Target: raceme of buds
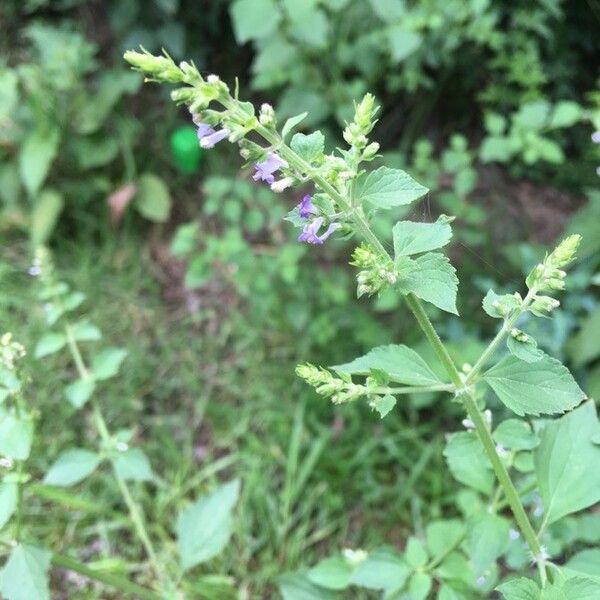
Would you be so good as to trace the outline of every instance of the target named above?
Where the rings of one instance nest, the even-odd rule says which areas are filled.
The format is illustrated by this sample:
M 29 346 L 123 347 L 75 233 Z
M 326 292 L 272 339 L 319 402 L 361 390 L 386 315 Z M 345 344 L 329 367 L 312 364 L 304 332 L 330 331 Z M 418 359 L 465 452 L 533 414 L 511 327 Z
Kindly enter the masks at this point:
M 556 248 L 553 252 L 546 256 L 543 262 L 539 264 L 531 271 L 526 280 L 527 285 L 530 290 L 534 289 L 538 291 L 564 290 L 565 286 L 564 279 L 566 274 L 563 268 L 567 266 L 574 260 L 576 252 L 581 240 L 581 236 L 577 235 L 573 235 L 564 239 Z
M 160 56 L 155 56 L 142 48 L 142 52 L 132 51 L 125 52 L 124 59 L 136 69 L 150 76 L 147 79 L 152 81 L 174 83 L 184 82 L 184 72 L 174 62 L 168 55 Z
M 313 387 L 318 394 L 330 398 L 334 404 L 339 404 L 352 401 L 364 396 L 371 395 L 368 386 L 356 384 L 350 381 L 346 381 L 335 376 L 327 370 L 310 364 L 301 364 L 296 367 L 296 374 Z
M 537 295 L 529 307 L 530 312 L 531 312 L 537 316 L 546 316 L 549 314 L 560 305 L 559 301 L 551 297 L 547 296 L 541 296 Z
M 266 127 L 275 128 L 276 124 L 275 112 L 272 106 L 267 103 L 263 103 L 260 108 L 259 118 L 259 122 Z
M 357 275 L 357 296 L 360 297 L 366 294 L 371 295 L 380 291 L 384 288 L 397 282 L 399 275 L 394 262 L 382 256 L 367 244 L 362 244 L 356 248 L 352 255 L 353 260 L 350 264 L 361 269 Z
M 373 128 L 376 122 L 375 115 L 379 109 L 375 104 L 375 97 L 371 94 L 367 93 L 356 107 L 353 122 L 347 125 L 343 132 L 343 136 L 345 140 L 350 146 L 361 149 L 366 147 L 368 143 L 368 135 Z M 367 155 L 374 156 L 378 150 L 378 146 L 375 152 L 372 147 Z
M 0 337 L 0 365 L 12 372 L 15 368 L 16 362 L 26 355 L 25 348 L 19 343 L 13 340 L 12 334 L 7 332 Z

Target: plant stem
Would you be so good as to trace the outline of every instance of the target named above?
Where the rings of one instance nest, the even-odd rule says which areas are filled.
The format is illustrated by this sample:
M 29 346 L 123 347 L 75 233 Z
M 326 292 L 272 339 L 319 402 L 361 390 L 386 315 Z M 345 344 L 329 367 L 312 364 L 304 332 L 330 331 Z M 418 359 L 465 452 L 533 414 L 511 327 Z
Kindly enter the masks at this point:
M 56 554 L 52 554 L 51 563 L 56 567 L 63 568 L 72 571 L 99 582 L 104 583 L 117 589 L 127 595 L 132 595 L 142 600 L 161 600 L 162 596 L 152 591 L 138 585 L 126 579 L 94 569 L 69 557 Z
M 527 307 L 531 304 L 537 291 L 534 288 L 529 291 L 524 300 L 520 310 L 516 311 L 512 316 L 504 320 L 503 325 L 496 335 L 481 355 L 467 376 L 465 382 L 465 386 L 473 382 L 476 377 L 499 346 L 510 332 L 518 319 L 525 311 Z
M 477 406 L 475 399 L 471 394 L 464 394 L 463 404 L 475 428 L 477 434 L 492 465 L 494 471 L 517 523 L 520 528 L 537 564 L 543 586 L 546 582 L 545 561 L 543 551 L 536 534 L 526 513 L 517 491 L 504 464 L 498 454 L 491 434 L 481 412 Z
M 171 580 L 163 571 L 151 540 L 147 532 L 142 512 L 139 506 L 133 498 L 126 482 L 119 474 L 113 459 L 109 457 L 118 486 L 129 512 L 133 524 L 139 538 L 143 545 L 153 569 L 163 588 L 167 584 L 173 588 Z M 71 327 L 68 323 L 65 327 L 67 343 L 81 379 L 86 379 L 90 377 L 90 372 L 86 366 L 72 331 Z M 94 422 L 104 447 L 108 449 L 113 445 L 113 439 L 109 431 L 100 407 L 96 401 L 92 399 Z
M 438 384 L 440 385 L 422 386 L 412 386 L 394 387 L 384 386 L 372 388 L 368 388 L 370 392 L 380 394 L 385 394 L 398 395 L 419 393 L 436 392 L 453 392 L 457 388 L 452 384 Z

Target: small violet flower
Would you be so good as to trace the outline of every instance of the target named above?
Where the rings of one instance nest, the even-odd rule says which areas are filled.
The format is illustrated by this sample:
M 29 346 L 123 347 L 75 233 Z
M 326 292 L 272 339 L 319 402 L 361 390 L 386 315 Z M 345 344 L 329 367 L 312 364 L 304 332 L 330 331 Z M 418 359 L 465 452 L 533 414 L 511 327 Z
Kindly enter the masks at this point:
M 299 216 L 304 219 L 308 219 L 311 215 L 317 213 L 317 210 L 312 203 L 312 197 L 309 195 L 305 195 L 300 203 L 299 202 L 298 208 L 299 212 Z
M 289 166 L 287 162 L 274 153 L 270 153 L 263 162 L 255 163 L 254 168 L 255 166 L 256 171 L 253 177 L 254 181 L 264 181 L 269 185 L 273 184 L 275 180 L 274 173 L 281 168 Z
M 229 130 L 225 128 L 217 131 L 208 125 L 201 122 L 198 126 L 197 134 L 202 148 L 209 149 L 214 147 L 220 141 L 229 136 Z
M 318 245 L 323 244 L 329 237 L 329 236 L 341 226 L 339 223 L 331 223 L 325 232 L 319 236 L 318 233 L 322 225 L 324 220 L 322 217 L 318 217 L 313 221 L 304 226 L 304 228 L 297 241 Z

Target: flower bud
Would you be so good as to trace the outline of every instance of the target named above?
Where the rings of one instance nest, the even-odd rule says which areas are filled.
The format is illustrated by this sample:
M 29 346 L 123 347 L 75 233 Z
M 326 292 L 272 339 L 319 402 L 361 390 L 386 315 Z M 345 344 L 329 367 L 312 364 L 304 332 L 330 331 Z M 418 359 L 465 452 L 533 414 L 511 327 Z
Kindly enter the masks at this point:
M 580 235 L 575 234 L 567 237 L 561 242 L 551 254 L 549 258 L 553 267 L 558 268 L 565 267 L 574 260 L 578 248 L 582 239 Z

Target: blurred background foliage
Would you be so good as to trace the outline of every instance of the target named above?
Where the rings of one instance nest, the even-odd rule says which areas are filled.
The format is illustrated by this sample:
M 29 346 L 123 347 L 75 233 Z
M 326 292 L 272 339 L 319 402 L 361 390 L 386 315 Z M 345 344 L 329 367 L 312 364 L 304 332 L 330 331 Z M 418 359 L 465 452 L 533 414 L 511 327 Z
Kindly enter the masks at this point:
M 318 250 L 297 244 L 283 216 L 297 199 L 285 199 L 249 181 L 231 147 L 201 153 L 188 115 L 172 105 L 165 90 L 141 86 L 141 77 L 122 64 L 122 51 L 141 44 L 153 53 L 164 47 L 175 59 L 192 58 L 203 71 L 217 73 L 230 84 L 238 76 L 243 96 L 275 104 L 279 120 L 309 110 L 303 125 L 324 130 L 333 149 L 356 100 L 371 90 L 383 107 L 376 131 L 386 163 L 406 169 L 432 191 L 410 218 L 427 221 L 442 213 L 457 215 L 456 238 L 450 253 L 461 275 L 460 308 L 463 320 L 443 318 L 438 323 L 460 363 L 472 362 L 493 325 L 481 316 L 480 301 L 487 289 L 512 292 L 550 243 L 565 231 L 582 233 L 585 243 L 558 316 L 547 324 L 531 321 L 542 347 L 569 363 L 589 395 L 600 395 L 600 230 L 599 149 L 589 137 L 600 128 L 599 51 L 600 5 L 595 1 L 497 0 L 4 0 L 0 7 L 0 144 L 1 326 L 31 347 L 42 332 L 27 272 L 33 245 L 49 243 L 64 277 L 91 299 L 93 318 L 110 337 L 130 350 L 126 375 L 114 388 L 113 419 L 125 423 L 135 422 L 152 458 L 162 464 L 166 482 L 154 494 L 186 496 L 193 482 L 214 480 L 223 472 L 242 473 L 244 482 L 235 552 L 228 552 L 216 568 L 232 575 L 251 597 L 268 597 L 275 576 L 333 548 L 390 542 L 398 544 L 425 518 L 443 515 L 454 486 L 443 469 L 442 435 L 460 417 L 456 409 L 432 411 L 436 396 L 409 401 L 382 423 L 364 407 L 333 409 L 318 402 L 293 377 L 293 364 L 308 359 L 326 364 L 343 362 L 375 344 L 401 340 L 426 349 L 394 297 L 378 297 L 374 314 L 366 299 L 356 303 L 352 273 L 344 263 L 344 241 Z M 55 393 L 66 364 L 44 366 L 29 360 L 39 410 L 56 406 Z M 67 407 L 60 405 L 42 426 L 57 435 L 38 459 L 46 466 L 58 448 L 86 433 L 60 429 Z M 69 533 L 79 544 L 99 534 L 95 521 L 72 523 L 65 516 L 45 525 L 51 539 Z M 127 542 L 106 518 L 103 535 L 126 547 Z M 68 589 L 67 598 L 88 597 L 89 589 Z M 146 492 L 149 513 L 162 504 Z M 220 581 L 214 598 L 226 597 Z

